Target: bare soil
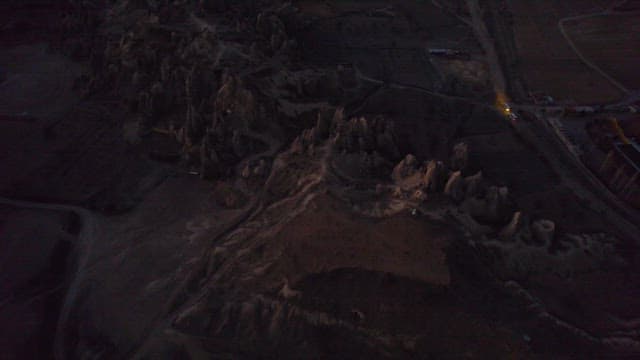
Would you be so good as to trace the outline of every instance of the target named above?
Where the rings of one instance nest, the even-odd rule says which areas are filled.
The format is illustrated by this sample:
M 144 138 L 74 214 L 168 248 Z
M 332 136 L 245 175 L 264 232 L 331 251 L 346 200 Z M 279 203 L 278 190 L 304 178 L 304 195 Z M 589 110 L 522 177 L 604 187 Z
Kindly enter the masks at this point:
M 277 241 L 285 243 L 285 252 L 290 267 L 285 275 L 294 280 L 311 273 L 327 272 L 342 268 L 354 268 L 389 273 L 436 285 L 447 285 L 450 281 L 444 249 L 452 238 L 446 229 L 427 224 L 409 216 L 400 216 L 378 221 L 354 216 L 338 202 L 326 196 L 315 199 L 308 209 L 297 217 L 287 226 L 280 231 L 271 242 Z
M 623 94 L 600 75 L 582 63 L 563 37 L 558 27 L 558 22 L 565 17 L 602 11 L 608 3 L 604 1 L 594 1 L 590 2 L 549 0 L 536 2 L 522 1 L 516 1 L 510 2 L 510 9 L 513 13 L 513 24 L 518 53 L 521 60 L 520 69 L 524 76 L 527 87 L 532 91 L 541 91 L 561 101 L 574 101 L 578 103 L 603 103 L 619 100 Z
M 605 72 L 629 89 L 635 89 L 640 88 L 640 75 L 636 68 L 640 58 L 640 15 L 634 14 L 613 14 L 567 22 L 566 27 L 570 36 L 583 54 L 597 65 Z

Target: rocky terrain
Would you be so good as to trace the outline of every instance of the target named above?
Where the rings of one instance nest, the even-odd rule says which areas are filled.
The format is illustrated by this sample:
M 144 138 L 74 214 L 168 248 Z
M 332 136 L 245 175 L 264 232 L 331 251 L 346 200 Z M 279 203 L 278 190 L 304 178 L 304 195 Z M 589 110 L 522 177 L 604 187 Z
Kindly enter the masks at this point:
M 635 358 L 640 352 L 636 239 L 628 238 L 569 189 L 535 148 L 514 131 L 494 106 L 487 66 L 472 31 L 449 8 L 418 1 L 148 1 L 108 1 L 1 5 L 19 21 L 2 18 L 0 142 L 0 232 L 3 278 L 0 301 L 1 351 L 10 359 L 98 359 L 319 358 L 532 359 Z M 464 44 L 470 51 L 469 59 L 429 60 L 424 48 L 450 44 Z

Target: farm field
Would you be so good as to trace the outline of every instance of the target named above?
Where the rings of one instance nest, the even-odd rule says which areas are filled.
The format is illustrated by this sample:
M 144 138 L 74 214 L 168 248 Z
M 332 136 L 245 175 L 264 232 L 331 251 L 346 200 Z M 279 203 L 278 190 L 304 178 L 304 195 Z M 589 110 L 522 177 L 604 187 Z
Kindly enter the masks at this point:
M 481 52 L 478 44 L 474 39 L 472 30 L 455 18 L 429 2 L 399 1 L 390 6 L 387 2 L 375 1 L 332 1 L 321 4 L 303 0 L 297 4 L 314 19 L 308 31 L 301 35 L 304 56 L 316 65 L 323 66 L 348 63 L 353 64 L 365 75 L 373 78 L 432 89 L 440 89 L 443 76 L 432 64 L 426 52 L 427 48 L 450 48 L 463 50 L 473 56 Z
M 519 68 L 524 77 L 528 90 L 545 92 L 560 101 L 582 103 L 605 103 L 615 101 L 622 97 L 623 93 L 615 87 L 605 78 L 584 64 L 571 48 L 559 30 L 558 23 L 561 19 L 567 17 L 600 12 L 605 10 L 605 6 L 610 5 L 608 1 L 562 1 L 554 0 L 536 1 L 514 0 L 509 2 L 510 9 L 513 14 L 514 33 L 518 51 L 521 61 Z
M 640 87 L 640 72 L 636 71 L 640 58 L 640 14 L 614 14 L 609 15 L 581 19 L 574 21 L 566 21 L 565 27 L 569 35 L 581 52 L 598 66 L 628 89 L 636 89 Z

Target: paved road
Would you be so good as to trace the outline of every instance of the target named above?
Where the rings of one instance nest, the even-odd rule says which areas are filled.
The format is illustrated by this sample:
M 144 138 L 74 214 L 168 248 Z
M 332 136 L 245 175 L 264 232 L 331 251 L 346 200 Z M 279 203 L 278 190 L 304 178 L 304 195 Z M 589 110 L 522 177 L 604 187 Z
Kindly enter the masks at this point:
M 635 90 L 630 93 L 623 99 L 619 102 L 615 104 L 612 105 L 614 106 L 627 105 L 631 105 L 635 103 L 640 101 L 640 90 Z
M 560 176 L 564 185 L 573 191 L 578 198 L 583 199 L 588 206 L 616 227 L 616 230 L 627 238 L 632 239 L 637 238 L 638 228 L 635 224 L 640 224 L 640 217 L 637 211 L 628 207 L 614 194 L 577 158 L 571 154 L 555 133 L 543 123 L 544 119 L 537 118 L 537 122 L 529 123 L 519 121 L 513 124 L 517 132 L 536 147 L 542 153 L 556 173 Z
M 552 167 L 560 176 L 564 185 L 570 189 L 592 209 L 601 214 L 624 235 L 631 239 L 637 238 L 638 228 L 635 224 L 640 224 L 640 219 L 636 212 L 621 201 L 588 170 L 579 160 L 572 156 L 558 138 L 556 134 L 541 121 L 529 123 L 522 121 L 512 122 L 516 131 L 539 150 L 549 162 Z M 497 93 L 504 92 L 506 88 L 505 77 L 498 58 L 494 42 L 488 32 L 483 20 L 482 13 L 478 0 L 466 0 L 472 18 L 474 31 L 484 50 L 494 84 Z

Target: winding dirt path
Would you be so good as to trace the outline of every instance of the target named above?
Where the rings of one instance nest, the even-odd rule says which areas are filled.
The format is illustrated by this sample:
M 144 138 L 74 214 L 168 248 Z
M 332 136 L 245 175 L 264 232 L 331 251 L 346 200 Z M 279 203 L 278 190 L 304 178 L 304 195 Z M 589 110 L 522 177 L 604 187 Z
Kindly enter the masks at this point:
M 70 313 L 77 298 L 79 290 L 79 286 L 87 273 L 87 265 L 99 228 L 99 221 L 94 213 L 86 209 L 76 206 L 61 204 L 52 204 L 18 200 L 0 197 L 0 204 L 12 206 L 21 208 L 73 212 L 81 218 L 82 223 L 82 227 L 78 237 L 77 244 L 79 256 L 78 267 L 68 289 L 61 307 L 56 330 L 54 345 L 54 354 L 56 359 L 66 359 L 67 357 L 65 352 L 66 332 Z
M 602 16 L 615 15 L 610 9 L 604 10 L 606 11 L 595 13 L 575 16 L 567 17 L 559 20 L 558 25 L 559 30 L 568 44 L 581 61 L 590 68 L 605 78 L 618 89 L 627 95 L 630 93 L 630 90 L 604 71 L 598 66 L 582 54 L 582 53 L 568 34 L 564 26 L 566 22 Z
M 252 139 L 256 139 L 268 145 L 268 148 L 264 151 L 251 155 L 247 157 L 241 161 L 236 166 L 236 173 L 240 175 L 245 166 L 250 163 L 261 158 L 266 157 L 271 157 L 275 155 L 282 145 L 282 143 L 271 136 L 263 134 L 249 130 L 244 134 Z
M 405 84 L 394 82 L 386 82 L 382 80 L 373 78 L 364 74 L 358 70 L 357 77 L 361 80 L 389 87 L 389 88 L 403 90 L 411 90 L 425 93 L 430 95 L 449 100 L 458 101 L 462 101 L 471 104 L 484 107 L 490 108 L 494 107 L 480 101 L 476 101 L 470 98 L 460 96 L 450 95 L 445 94 L 435 91 L 416 85 Z

